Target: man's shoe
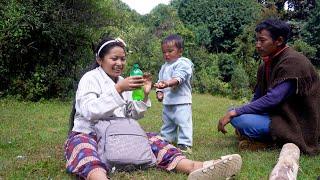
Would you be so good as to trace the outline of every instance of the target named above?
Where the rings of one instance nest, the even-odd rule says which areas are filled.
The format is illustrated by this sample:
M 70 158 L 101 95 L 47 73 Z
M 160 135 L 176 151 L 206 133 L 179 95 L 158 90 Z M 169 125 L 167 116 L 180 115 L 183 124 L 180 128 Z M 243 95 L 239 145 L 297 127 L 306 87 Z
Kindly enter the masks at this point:
M 181 153 L 188 154 L 192 154 L 192 151 L 191 146 L 186 145 L 182 144 L 178 144 L 177 147 L 178 148 L 183 152 Z
M 270 149 L 274 148 L 277 146 L 273 143 L 267 143 L 255 141 L 250 140 L 246 139 L 239 141 L 239 143 L 238 147 L 239 151 L 247 150 L 252 151 L 256 151 Z
M 243 135 L 236 129 L 235 130 L 235 134 L 238 140 L 241 141 L 247 139 L 249 139 Z

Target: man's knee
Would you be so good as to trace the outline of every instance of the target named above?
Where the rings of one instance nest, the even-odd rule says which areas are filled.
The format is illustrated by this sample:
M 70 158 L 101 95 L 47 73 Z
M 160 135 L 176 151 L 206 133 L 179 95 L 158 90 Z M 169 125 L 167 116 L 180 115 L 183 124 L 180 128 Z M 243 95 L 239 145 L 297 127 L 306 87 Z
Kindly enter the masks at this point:
M 239 115 L 241 116 L 234 117 L 231 121 L 232 126 L 237 129 L 242 129 L 247 127 L 251 125 L 246 121 L 246 115 Z

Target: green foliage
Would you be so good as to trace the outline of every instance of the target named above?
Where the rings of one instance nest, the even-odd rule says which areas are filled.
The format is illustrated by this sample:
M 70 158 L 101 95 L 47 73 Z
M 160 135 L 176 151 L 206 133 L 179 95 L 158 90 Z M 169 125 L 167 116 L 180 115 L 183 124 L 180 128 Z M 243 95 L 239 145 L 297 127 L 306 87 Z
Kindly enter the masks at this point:
M 45 81 L 44 78 L 50 78 L 50 74 L 45 74 L 41 72 L 37 72 L 37 68 L 45 69 L 52 64 L 60 67 L 52 70 L 55 74 L 64 75 L 71 75 L 67 72 L 71 69 L 74 60 L 71 55 L 79 44 L 83 44 L 80 39 L 86 38 L 85 33 L 71 26 L 65 26 L 68 24 L 67 20 L 59 20 L 67 16 L 59 11 L 64 9 L 64 5 L 53 1 L 47 1 L 35 3 L 32 1 L 20 1 L 10 0 L 2 12 L 4 16 L 0 21 L 2 35 L 0 39 L 1 43 L 1 58 L 3 63 L 1 69 L 7 72 L 0 79 L 7 83 L 0 90 L 7 90 L 7 94 L 15 94 L 24 93 L 24 89 L 29 91 L 27 98 L 32 97 L 46 96 L 49 88 L 53 82 Z M 79 42 L 70 39 L 76 38 Z M 65 56 L 70 53 L 69 57 Z
M 257 76 L 257 71 L 259 66 L 261 62 L 261 59 L 257 60 L 251 57 L 247 57 L 249 58 L 245 60 L 240 60 L 237 62 L 245 62 L 243 63 L 242 64 L 244 69 L 249 78 L 249 86 L 252 90 L 256 84 Z
M 197 35 L 198 41 L 202 43 L 209 44 L 205 47 L 211 52 L 231 52 L 234 47 L 234 39 L 242 32 L 244 25 L 249 24 L 255 20 L 260 12 L 260 5 L 254 1 L 248 0 L 224 0 L 220 1 L 200 0 L 182 0 L 179 7 L 178 12 L 180 18 L 185 24 L 194 26 L 194 31 L 199 31 Z M 200 36 L 201 31 L 205 33 L 204 36 Z M 211 36 L 207 37 L 208 32 Z M 210 41 L 210 44 L 207 42 Z
M 127 60 L 127 67 L 124 76 L 127 76 L 129 71 L 132 67 L 134 63 L 138 63 L 143 71 L 146 72 L 150 72 L 153 76 L 154 81 L 158 78 L 157 76 L 161 66 L 164 62 L 162 56 L 162 52 L 160 48 L 160 43 L 159 39 L 158 39 L 148 32 L 148 29 L 137 28 L 136 31 L 131 31 L 131 32 L 134 36 L 133 35 L 130 39 L 128 36 L 128 42 L 130 43 L 129 48 L 129 52 Z
M 196 44 L 198 44 L 200 46 L 205 47 L 209 47 L 211 43 L 211 37 L 209 29 L 207 25 L 205 24 L 200 25 L 196 26 L 190 25 L 189 29 L 190 28 L 194 33 L 195 31 L 195 40 Z
M 219 69 L 218 64 L 218 56 L 214 54 L 208 54 L 208 52 L 203 48 L 196 48 L 189 51 L 189 58 L 193 61 L 195 69 L 194 72 L 194 77 L 192 82 L 194 89 L 194 91 L 202 93 L 208 93 L 218 95 L 218 94 L 222 95 L 226 95 L 230 94 L 230 91 L 229 84 L 222 81 L 221 78 Z
M 231 79 L 230 83 L 232 91 L 232 97 L 236 99 L 240 99 L 244 98 L 249 99 L 251 95 L 250 89 L 249 86 L 249 78 L 241 63 L 238 63 L 236 66 Z
M 256 82 L 256 73 L 259 63 L 258 59 L 259 61 L 260 57 L 255 53 L 255 36 L 254 32 L 255 24 L 253 23 L 244 28 L 243 32 L 238 36 L 235 40 L 236 47 L 233 53 L 236 58 L 237 58 L 237 62 L 242 64 L 242 66 L 244 69 L 249 78 L 249 87 L 253 88 L 255 86 Z
M 282 18 L 287 19 L 295 19 L 300 21 L 302 20 L 306 20 L 310 14 L 311 10 L 314 9 L 315 5 L 315 0 L 258 0 L 258 2 L 262 4 L 267 8 L 275 8 Z
M 170 34 L 178 34 L 183 37 L 183 38 L 185 42 L 185 49 L 187 49 L 194 46 L 195 36 L 194 32 L 193 32 L 187 27 L 185 25 L 180 19 L 175 8 L 174 10 L 174 7 L 160 4 L 155 8 L 152 10 L 150 14 L 144 17 L 144 22 L 147 27 L 150 27 L 150 33 L 151 33 L 155 36 L 161 40 Z
M 177 33 L 176 30 L 180 28 L 182 25 L 182 23 L 179 18 L 176 11 L 173 7 L 161 4 L 152 10 L 150 14 L 145 17 L 144 18 L 146 26 L 149 26 L 152 33 L 157 37 L 161 39 L 172 33 Z
M 317 49 L 311 46 L 307 43 L 301 39 L 299 39 L 295 41 L 294 42 L 292 45 L 293 48 L 299 52 L 303 54 L 310 59 L 314 59 L 317 51 Z
M 314 9 L 313 9 L 309 19 L 308 20 L 303 30 L 303 36 L 306 42 L 311 46 L 315 48 L 316 48 L 316 57 L 312 58 L 311 59 L 314 65 L 320 67 L 320 0 L 316 0 L 316 5 Z
M 219 61 L 218 59 L 218 64 L 219 70 L 224 82 L 230 82 L 232 75 L 236 65 L 236 61 L 234 57 L 231 54 L 221 53 L 219 55 L 218 53 Z
M 162 64 L 164 63 L 162 55 L 161 46 L 161 42 L 164 38 L 170 34 L 178 34 L 183 37 L 185 44 L 183 55 L 188 57 L 189 51 L 194 45 L 194 36 L 193 32 L 186 28 L 179 18 L 176 11 L 173 7 L 161 4 L 154 8 L 151 13 L 141 18 L 144 26 L 138 25 L 138 24 L 133 27 L 131 32 L 129 38 L 131 52 L 128 58 L 128 66 L 132 66 L 133 63 L 139 63 L 144 70 L 152 73 L 154 80 L 158 80 L 158 72 Z
M 248 60 L 254 56 L 255 50 L 255 23 L 252 23 L 252 24 L 245 26 L 241 34 L 235 38 L 235 49 L 233 53 L 236 57 L 244 60 L 243 64 L 244 63 L 247 63 Z
M 185 41 L 184 56 L 190 58 L 195 65 L 193 84 L 194 91 L 214 94 L 231 95 L 233 86 L 231 82 L 237 66 L 240 62 L 249 80 L 249 87 L 253 89 L 256 79 L 256 72 L 260 59 L 255 52 L 254 43 L 254 28 L 257 21 L 269 17 L 291 18 L 296 16 L 289 16 L 287 12 L 282 10 L 283 6 L 282 1 L 276 1 L 224 0 L 220 1 L 198 0 L 174 0 L 168 5 L 160 4 L 148 14 L 143 16 L 132 10 L 120 0 L 77 1 L 31 0 L 22 1 L 14 0 L 0 1 L 0 83 L 0 96 L 12 95 L 34 101 L 52 98 L 66 98 L 73 93 L 82 72 L 94 58 L 93 49 L 94 44 L 103 36 L 120 37 L 127 42 L 127 67 L 124 76 L 126 76 L 134 63 L 139 63 L 143 71 L 151 73 L 156 82 L 159 69 L 164 62 L 162 55 L 160 42 L 166 36 L 173 33 L 181 35 Z M 295 11 L 305 13 L 297 19 L 289 19 L 294 31 L 294 37 L 293 46 L 299 51 L 307 55 L 316 66 L 320 64 L 319 6 L 311 7 L 309 2 L 303 1 L 304 5 L 309 4 L 307 9 L 312 11 L 310 17 L 306 23 L 302 23 L 301 18 L 309 17 L 310 12 L 304 12 L 301 8 Z M 295 8 L 299 1 L 290 1 Z M 319 0 L 315 1 L 319 4 Z
M 73 82 L 77 80 L 79 72 L 87 65 L 89 60 L 93 57 L 92 49 L 92 43 L 97 36 L 102 31 L 94 30 L 101 26 L 115 26 L 118 22 L 120 18 L 116 18 L 114 8 L 112 1 L 56 1 L 52 0 L 40 1 L 34 1 L 30 0 L 24 1 L 10 0 L 2 4 L 0 24 L 0 70 L 1 74 L 0 79 L 3 83 L 0 88 L 1 91 L 8 95 L 19 95 L 34 101 L 44 98 L 50 98 L 54 97 L 65 98 L 69 95 L 70 90 L 73 90 Z

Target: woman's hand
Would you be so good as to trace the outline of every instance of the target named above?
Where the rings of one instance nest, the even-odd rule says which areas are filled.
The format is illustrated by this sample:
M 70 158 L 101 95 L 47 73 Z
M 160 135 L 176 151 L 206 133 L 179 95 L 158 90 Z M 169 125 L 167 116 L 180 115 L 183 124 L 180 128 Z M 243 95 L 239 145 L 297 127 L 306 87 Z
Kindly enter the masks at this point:
M 124 91 L 130 91 L 143 86 L 145 83 L 145 81 L 143 77 L 141 76 L 130 76 L 118 82 L 115 86 L 115 87 L 118 92 L 118 93 L 122 93 Z
M 143 77 L 144 81 L 144 92 L 145 96 L 149 96 L 148 95 L 150 92 L 152 88 L 152 75 L 149 73 L 144 73 Z
M 230 122 L 233 117 L 237 116 L 237 114 L 235 110 L 232 110 L 228 112 L 219 120 L 218 125 L 218 131 L 220 131 L 224 134 L 228 132 L 226 130 L 225 127 L 229 122 Z

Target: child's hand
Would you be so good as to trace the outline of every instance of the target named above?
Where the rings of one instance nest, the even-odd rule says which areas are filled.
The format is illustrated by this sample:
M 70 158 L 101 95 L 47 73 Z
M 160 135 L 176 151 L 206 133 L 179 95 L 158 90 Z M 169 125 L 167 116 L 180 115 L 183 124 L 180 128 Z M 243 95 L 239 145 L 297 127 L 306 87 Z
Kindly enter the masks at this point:
M 160 81 L 160 82 L 154 84 L 154 88 L 155 87 L 159 89 L 163 89 L 170 86 L 169 85 L 168 83 L 164 81 Z
M 162 101 L 164 97 L 164 93 L 160 91 L 159 91 L 157 92 L 156 93 L 156 97 L 159 102 L 163 102 Z

